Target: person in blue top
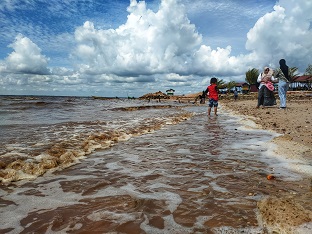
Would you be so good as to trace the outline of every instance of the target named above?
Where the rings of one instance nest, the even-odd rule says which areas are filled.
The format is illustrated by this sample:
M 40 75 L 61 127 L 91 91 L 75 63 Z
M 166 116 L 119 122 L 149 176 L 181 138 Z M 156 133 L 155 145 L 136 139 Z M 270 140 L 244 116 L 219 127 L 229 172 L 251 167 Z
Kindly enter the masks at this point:
M 235 87 L 234 94 L 234 100 L 236 101 L 238 97 L 238 92 L 236 88 Z
M 286 94 L 288 90 L 289 86 L 289 83 L 291 79 L 290 72 L 290 70 L 286 63 L 285 59 L 281 59 L 279 62 L 280 66 L 276 71 L 275 77 L 278 78 L 278 93 L 280 100 L 280 109 L 285 109 L 286 107 Z

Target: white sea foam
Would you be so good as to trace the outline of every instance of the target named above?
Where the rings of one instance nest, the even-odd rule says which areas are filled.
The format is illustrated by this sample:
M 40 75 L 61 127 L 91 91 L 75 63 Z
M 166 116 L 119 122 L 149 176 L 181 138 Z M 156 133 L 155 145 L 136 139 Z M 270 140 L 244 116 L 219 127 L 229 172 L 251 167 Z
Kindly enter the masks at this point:
M 228 193 L 229 191 L 227 189 L 220 186 L 215 182 L 211 182 L 209 183 L 214 190 L 220 192 L 224 193 Z
M 118 213 L 105 210 L 95 210 L 97 211 L 93 211 L 92 214 L 88 215 L 87 218 L 93 221 L 100 221 L 104 219 L 106 220 L 110 220 L 115 221 L 113 220 L 118 220 L 119 224 L 122 224 L 130 221 L 134 221 L 137 219 L 136 215 L 132 214 L 120 214 Z
M 201 186 L 194 188 L 190 188 L 186 191 L 196 192 L 200 192 L 209 187 L 210 186 L 201 185 L 203 186 Z
M 188 228 L 184 226 L 177 224 L 174 219 L 172 215 L 169 215 L 164 217 L 165 227 L 164 229 L 160 230 L 157 228 L 153 227 L 150 225 L 148 225 L 148 219 L 147 219 L 140 225 L 141 229 L 150 234 L 182 234 L 180 233 L 186 234 L 190 233 L 189 234 L 193 233 L 193 228 Z
M 49 172 L 36 180 L 28 184 L 24 182 L 17 182 L 6 190 L 0 190 L 0 195 L 4 200 L 13 202 L 0 210 L 2 218 L 0 222 L 1 228 L 13 228 L 12 234 L 22 232 L 24 228 L 36 223 L 34 219 L 23 227 L 20 221 L 36 212 L 40 215 L 62 207 L 65 213 L 68 205 L 71 209 L 77 205 L 82 205 L 82 201 L 104 198 L 108 200 L 121 196 L 126 196 L 135 205 L 137 201 L 144 208 L 145 201 L 155 203 L 157 208 L 150 213 L 144 209 L 116 212 L 103 208 L 95 209 L 91 206 L 85 218 L 89 223 L 108 220 L 120 225 L 128 222 L 137 221 L 134 217 L 142 217 L 141 229 L 147 233 L 195 233 L 196 228 L 205 230 L 205 223 L 214 217 L 214 214 L 208 215 L 209 211 L 203 209 L 192 227 L 187 227 L 179 224 L 172 213 L 179 212 L 184 205 L 190 203 L 190 209 L 202 209 L 202 204 L 212 198 L 216 206 L 224 204 L 235 206 L 245 200 L 258 200 L 261 195 L 249 197 L 245 194 L 232 198 L 228 198 L 227 194 L 236 192 L 231 190 L 230 181 L 226 181 L 226 176 L 240 176 L 247 170 L 254 170 L 253 161 L 258 166 L 258 161 L 262 161 L 274 166 L 275 171 L 281 170 L 288 171 L 276 156 L 272 156 L 270 151 L 275 146 L 266 144 L 275 135 L 269 132 L 250 128 L 246 129 L 238 127 L 237 120 L 222 113 L 216 118 L 206 121 L 206 106 L 198 107 L 198 111 L 204 115 L 196 115 L 196 119 L 188 121 L 180 126 L 170 126 L 154 133 L 136 138 L 126 143 L 116 144 L 114 148 L 105 150 L 99 149 L 95 151 L 78 166 L 54 173 Z M 108 126 L 101 125 L 106 132 L 119 128 L 123 140 L 132 135 L 123 130 L 146 119 L 134 112 L 123 114 L 103 116 L 104 108 L 112 108 L 102 106 L 97 114 L 101 120 L 105 118 Z M 83 134 L 98 133 L 98 126 L 88 120 L 89 115 L 83 111 L 82 121 L 87 121 L 86 125 L 82 124 L 76 128 L 70 128 L 70 123 L 63 131 L 74 132 L 73 140 Z M 71 232 L 79 232 L 84 220 L 73 214 L 69 223 L 63 225 L 60 233 Z M 212 229 L 216 233 L 260 233 L 261 227 L 237 229 L 230 227 L 220 227 Z M 150 219 L 154 214 L 164 221 L 164 229 L 158 229 L 150 223 Z M 211 197 L 214 191 L 219 192 L 219 198 Z M 249 165 L 241 164 L 244 159 L 251 160 Z M 58 135 L 63 141 L 65 137 L 57 130 Z M 47 139 L 53 140 L 53 135 L 46 134 Z M 52 222 L 48 232 L 59 233 L 52 230 Z M 153 114 L 145 113 L 145 117 L 153 117 Z M 223 211 L 222 215 L 228 215 L 227 211 Z M 226 134 L 233 134 L 230 138 Z M 192 200 L 188 200 L 188 193 Z M 227 126 L 222 125 L 226 121 Z M 92 125 L 89 129 L 88 123 Z M 192 131 L 193 126 L 197 128 Z M 147 208 L 152 209 L 153 205 Z
M 177 149 L 176 153 L 181 154 L 185 154 L 186 155 L 190 154 L 190 149 L 180 148 L 178 149 Z

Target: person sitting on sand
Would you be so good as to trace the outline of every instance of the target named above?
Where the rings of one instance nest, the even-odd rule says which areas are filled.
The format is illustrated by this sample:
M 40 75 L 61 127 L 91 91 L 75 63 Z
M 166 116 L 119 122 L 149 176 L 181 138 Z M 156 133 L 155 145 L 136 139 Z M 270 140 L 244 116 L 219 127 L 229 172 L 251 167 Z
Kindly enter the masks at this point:
M 207 96 L 208 93 L 209 102 L 208 100 L 208 116 L 210 116 L 212 106 L 213 108 L 214 106 L 214 112 L 215 116 L 217 116 L 218 98 L 217 78 L 212 77 L 210 81 L 210 85 L 207 88 L 205 92 Z
M 276 105 L 276 100 L 273 92 L 274 90 L 274 86 L 272 82 L 276 82 L 278 80 L 274 78 L 273 73 L 274 71 L 268 67 L 265 67 L 263 72 L 259 74 L 257 81 L 258 82 L 260 83 L 259 87 L 258 96 L 258 102 L 257 107 L 258 109 L 261 105 L 264 106 L 271 106 Z

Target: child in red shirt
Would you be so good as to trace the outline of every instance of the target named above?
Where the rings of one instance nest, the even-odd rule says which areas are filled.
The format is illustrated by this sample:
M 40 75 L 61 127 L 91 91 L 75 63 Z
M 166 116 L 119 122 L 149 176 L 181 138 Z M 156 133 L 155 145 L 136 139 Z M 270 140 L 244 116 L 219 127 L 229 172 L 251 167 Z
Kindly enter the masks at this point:
M 218 98 L 217 78 L 211 78 L 210 83 L 210 84 L 207 88 L 205 92 L 207 94 L 208 94 L 209 101 L 208 104 L 208 116 L 210 116 L 212 106 L 213 108 L 214 106 L 214 112 L 215 116 L 217 116 Z

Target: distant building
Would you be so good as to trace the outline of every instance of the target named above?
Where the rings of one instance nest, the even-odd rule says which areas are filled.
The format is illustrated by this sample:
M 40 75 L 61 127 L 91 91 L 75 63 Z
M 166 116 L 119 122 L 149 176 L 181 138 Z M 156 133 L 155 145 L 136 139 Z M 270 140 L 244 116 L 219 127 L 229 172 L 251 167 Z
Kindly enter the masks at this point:
M 249 84 L 245 82 L 246 83 L 241 83 L 241 90 L 243 94 L 246 94 L 250 92 L 251 90 L 251 88 Z
M 168 90 L 166 90 L 166 94 L 170 96 L 173 96 L 175 91 L 176 90 L 170 89 Z
M 237 91 L 241 92 L 242 94 L 246 94 L 250 92 L 258 92 L 258 89 L 256 84 L 251 84 L 251 85 L 245 82 L 240 82 L 242 83 L 237 83 L 236 86 Z
M 298 76 L 294 77 L 290 85 L 290 88 L 293 90 L 312 90 L 312 75 L 305 75 L 301 76 Z
M 258 92 L 258 89 L 256 84 L 251 84 L 251 85 L 245 82 L 239 82 L 241 83 L 236 83 L 236 85 L 234 89 L 233 87 L 231 91 L 233 92 L 235 88 L 239 93 L 246 94 L 247 94 L 251 92 Z
M 236 90 L 239 93 L 246 94 L 250 92 L 251 91 L 250 88 L 251 87 L 248 83 L 244 82 L 238 82 L 240 83 L 236 83 L 235 86 L 236 87 L 231 88 L 230 93 L 232 93 Z M 226 93 L 228 91 L 226 87 L 225 89 Z
M 231 90 L 231 92 L 234 92 L 235 90 L 239 93 L 247 93 L 249 90 L 249 85 L 247 83 L 241 82 L 240 83 L 236 83 L 235 88 L 234 86 Z M 245 91 L 248 90 L 247 92 Z

